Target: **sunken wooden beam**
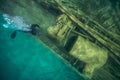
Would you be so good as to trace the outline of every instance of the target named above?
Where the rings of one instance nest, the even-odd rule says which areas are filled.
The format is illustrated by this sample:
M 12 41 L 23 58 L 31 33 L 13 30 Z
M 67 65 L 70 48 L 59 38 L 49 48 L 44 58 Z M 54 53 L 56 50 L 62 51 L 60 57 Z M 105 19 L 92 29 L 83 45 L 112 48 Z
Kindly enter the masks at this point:
M 71 20 L 72 21 L 78 25 L 78 27 L 80 27 L 86 31 L 91 35 L 98 41 L 111 51 L 116 55 L 120 57 L 120 53 L 119 55 L 120 51 L 120 44 L 119 46 L 116 42 L 120 42 L 120 36 L 115 34 L 112 34 L 112 32 L 107 31 L 104 27 L 97 22 L 91 19 L 88 19 L 92 21 L 88 23 L 92 23 L 91 22 L 95 24 L 95 26 L 93 25 L 96 29 L 97 27 L 97 30 L 93 28 L 90 27 L 89 24 L 85 24 L 83 23 L 70 12 L 69 13 L 69 9 L 68 11 L 67 8 L 58 3 L 56 0 L 37 0 L 40 4 L 45 5 L 49 7 L 50 6 L 56 9 L 61 11 L 63 13 L 67 15 Z M 117 41 L 115 42 L 113 41 L 108 37 L 113 37 L 111 38 L 116 40 Z M 104 32 L 104 34 L 101 34 L 101 32 Z M 98 29 L 99 31 L 100 32 L 97 31 Z M 106 35 L 108 36 L 105 36 Z

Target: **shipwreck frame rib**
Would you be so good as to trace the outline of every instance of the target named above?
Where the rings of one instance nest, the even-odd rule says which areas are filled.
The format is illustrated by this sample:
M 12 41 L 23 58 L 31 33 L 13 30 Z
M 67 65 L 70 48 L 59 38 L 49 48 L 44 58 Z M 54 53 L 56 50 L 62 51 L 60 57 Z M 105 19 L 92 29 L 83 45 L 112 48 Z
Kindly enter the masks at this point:
M 49 0 L 51 1 L 45 0 L 47 1 L 41 1 L 38 3 L 43 3 L 50 6 L 50 3 L 52 3 L 52 7 L 53 7 L 59 10 L 63 13 L 67 15 L 70 19 L 71 20 L 84 30 L 88 32 L 90 34 L 98 41 L 101 43 L 116 55 L 120 57 L 120 53 L 119 55 L 120 49 L 120 45 L 117 44 L 108 38 L 97 31 L 90 27 L 88 26 L 90 25 L 84 24 L 77 19 L 72 13 L 68 12 L 68 10 L 57 2 L 56 0 Z M 119 41 L 120 41 L 120 40 L 119 40 L 120 36 L 116 35 L 114 35 L 104 29 L 104 27 L 103 27 L 97 22 L 91 19 L 89 20 L 92 20 L 96 25 L 97 23 L 98 27 L 96 27 L 102 31 L 105 31 L 105 33 L 111 36 L 118 41 Z

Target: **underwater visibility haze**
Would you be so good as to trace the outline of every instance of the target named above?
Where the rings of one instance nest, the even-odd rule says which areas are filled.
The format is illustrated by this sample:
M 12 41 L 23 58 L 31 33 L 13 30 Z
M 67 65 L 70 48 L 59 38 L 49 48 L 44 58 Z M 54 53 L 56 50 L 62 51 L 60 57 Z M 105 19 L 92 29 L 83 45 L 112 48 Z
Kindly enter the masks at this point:
M 70 66 L 65 63 L 57 56 L 42 43 L 39 41 L 30 36 L 31 35 L 23 32 L 17 32 L 16 38 L 12 39 L 10 36 L 13 32 L 15 29 L 19 29 L 20 26 L 25 24 L 16 25 L 15 23 L 9 23 L 9 26 L 7 23 L 9 22 L 5 21 L 5 17 L 2 15 L 0 15 L 0 21 L 3 23 L 0 23 L 0 80 L 62 80 L 60 79 L 67 80 L 84 80 L 84 78 L 80 77 Z M 4 26 L 6 23 L 7 27 Z M 20 20 L 19 22 L 21 22 Z
M 0 80 L 120 80 L 120 0 L 0 0 Z

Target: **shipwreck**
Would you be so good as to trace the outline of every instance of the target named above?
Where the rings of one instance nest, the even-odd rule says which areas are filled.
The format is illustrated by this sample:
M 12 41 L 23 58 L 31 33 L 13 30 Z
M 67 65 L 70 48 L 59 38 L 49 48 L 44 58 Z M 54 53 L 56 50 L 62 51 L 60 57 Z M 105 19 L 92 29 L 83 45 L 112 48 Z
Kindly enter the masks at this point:
M 82 0 L 69 0 L 71 1 L 65 0 L 33 0 L 33 1 L 47 10 L 52 10 L 47 12 L 49 12 L 53 13 L 57 16 L 55 24 L 48 26 L 50 27 L 45 28 L 41 27 L 37 30 L 37 35 L 33 36 L 41 41 L 53 51 L 62 59 L 71 65 L 79 74 L 87 77 L 88 79 L 93 80 L 119 80 L 120 78 L 120 22 L 119 24 L 120 18 L 120 6 L 119 8 L 120 3 L 119 0 L 116 0 L 114 4 L 111 1 L 113 0 L 105 0 L 107 1 L 102 0 L 97 2 L 98 1 Z M 99 3 L 99 7 L 102 2 L 103 2 L 105 3 L 100 6 L 104 6 L 99 8 L 98 5 Z M 93 7 L 94 3 L 95 3 L 97 7 Z M 113 8 L 112 10 L 110 6 L 114 7 L 114 10 Z M 106 13 L 110 10 L 110 14 Z M 19 2 L 17 1 L 13 1 L 17 3 Z

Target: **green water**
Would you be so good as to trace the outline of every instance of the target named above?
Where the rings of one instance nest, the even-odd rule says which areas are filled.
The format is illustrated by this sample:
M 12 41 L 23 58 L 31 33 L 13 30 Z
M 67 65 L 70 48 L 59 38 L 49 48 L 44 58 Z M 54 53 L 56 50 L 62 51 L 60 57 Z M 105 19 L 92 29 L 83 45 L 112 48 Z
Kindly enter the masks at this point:
M 84 80 L 83 77 L 82 77 L 75 72 L 71 67 L 66 64 L 57 56 L 41 43 L 36 40 L 37 39 L 32 38 L 29 34 L 21 32 L 18 32 L 16 37 L 15 39 L 11 39 L 10 36 L 13 31 L 14 30 L 9 29 L 6 29 L 2 27 L 2 23 L 1 22 L 4 22 L 1 20 L 0 25 L 0 80 Z

